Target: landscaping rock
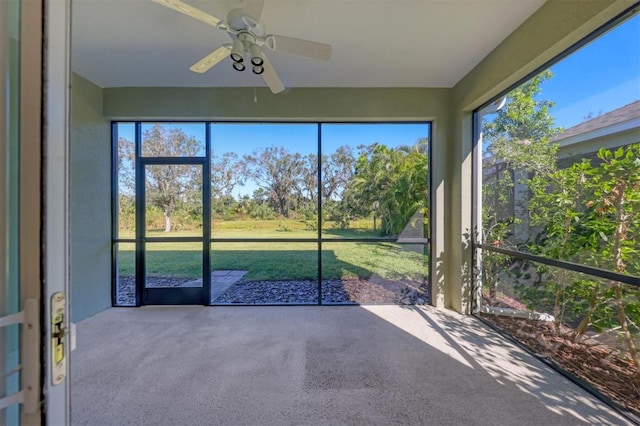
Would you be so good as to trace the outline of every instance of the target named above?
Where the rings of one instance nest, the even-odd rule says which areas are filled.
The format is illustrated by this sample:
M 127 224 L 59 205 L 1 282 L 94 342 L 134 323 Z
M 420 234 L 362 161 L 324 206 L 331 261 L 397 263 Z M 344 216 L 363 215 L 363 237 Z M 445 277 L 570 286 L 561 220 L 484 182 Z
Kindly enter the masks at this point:
M 408 305 L 428 303 L 428 292 L 427 283 L 410 280 L 397 281 L 385 280 L 379 277 L 368 279 L 349 278 L 326 280 L 322 281 L 322 304 L 397 304 Z M 249 305 L 280 304 L 318 304 L 318 282 L 314 280 L 247 280 L 241 279 L 221 293 L 213 300 L 211 304 L 245 304 Z M 135 279 L 131 277 L 120 276 L 116 297 L 117 306 L 135 306 Z M 147 282 L 147 287 L 179 287 L 193 280 L 170 278 L 150 278 Z

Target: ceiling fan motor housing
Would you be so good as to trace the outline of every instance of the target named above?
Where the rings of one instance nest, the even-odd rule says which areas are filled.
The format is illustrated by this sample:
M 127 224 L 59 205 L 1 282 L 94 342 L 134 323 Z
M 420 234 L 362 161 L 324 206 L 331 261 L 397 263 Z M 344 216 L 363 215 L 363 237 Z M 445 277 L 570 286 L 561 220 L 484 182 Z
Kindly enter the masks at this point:
M 250 32 L 254 37 L 259 38 L 264 37 L 264 29 L 257 20 L 250 16 L 243 13 L 241 7 L 230 11 L 228 14 L 226 23 L 228 27 L 228 31 L 232 34 L 238 34 L 243 31 Z

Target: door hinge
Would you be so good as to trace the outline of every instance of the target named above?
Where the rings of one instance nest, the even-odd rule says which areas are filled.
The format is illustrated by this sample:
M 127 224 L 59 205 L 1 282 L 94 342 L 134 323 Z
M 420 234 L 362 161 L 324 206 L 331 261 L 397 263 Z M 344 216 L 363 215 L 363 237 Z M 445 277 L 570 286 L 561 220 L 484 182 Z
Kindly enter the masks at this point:
M 21 373 L 21 390 L 18 392 L 0 399 L 0 410 L 18 403 L 23 403 L 26 414 L 36 413 L 39 408 L 39 362 L 40 327 L 39 314 L 39 303 L 38 299 L 26 299 L 23 311 L 0 318 L 0 327 L 2 327 L 18 324 L 22 324 L 21 337 L 22 335 L 21 354 L 22 362 L 20 366 L 15 369 Z

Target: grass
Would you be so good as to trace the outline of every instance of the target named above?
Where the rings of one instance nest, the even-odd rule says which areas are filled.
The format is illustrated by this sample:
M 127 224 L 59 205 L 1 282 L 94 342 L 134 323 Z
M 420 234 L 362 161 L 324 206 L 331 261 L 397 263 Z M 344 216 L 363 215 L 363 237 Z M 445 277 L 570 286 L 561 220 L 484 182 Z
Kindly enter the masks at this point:
M 236 220 L 230 221 L 214 220 L 212 226 L 212 238 L 317 238 L 317 230 L 308 229 L 302 221 L 290 219 L 276 219 L 272 220 Z M 333 222 L 325 222 L 322 234 L 323 238 L 380 238 L 379 233 L 372 230 L 372 221 L 368 220 L 352 221 L 349 229 L 336 229 Z M 150 237 L 182 237 L 203 236 L 200 230 L 179 230 L 166 233 L 161 229 L 152 229 L 146 234 Z M 119 238 L 124 239 L 135 238 L 135 230 L 119 230 Z
M 317 264 L 318 260 L 317 243 L 292 242 L 215 242 L 211 244 L 211 270 L 247 270 L 246 279 L 261 280 L 298 279 L 318 279 Z M 324 242 L 322 253 L 322 275 L 323 279 L 348 278 L 368 278 L 375 273 L 387 279 L 410 279 L 421 280 L 426 274 L 427 257 L 423 252 L 423 246 L 415 245 L 410 246 L 384 242 Z M 202 242 L 179 242 L 147 243 L 146 265 L 148 276 L 168 276 L 184 278 L 199 278 L 202 273 Z M 307 230 L 301 222 L 288 220 L 282 225 L 280 220 L 264 221 L 247 221 L 214 222 L 213 238 L 317 238 L 317 231 Z M 135 243 L 118 243 L 119 275 L 132 276 L 135 272 Z M 329 229 L 323 232 L 323 238 L 371 238 L 380 237 L 377 233 L 360 229 L 345 230 Z M 198 231 L 176 231 L 169 234 L 159 231 L 148 232 L 149 237 L 185 237 L 202 236 Z M 122 231 L 119 238 L 134 238 L 133 231 Z M 290 229 L 283 232 L 282 228 Z

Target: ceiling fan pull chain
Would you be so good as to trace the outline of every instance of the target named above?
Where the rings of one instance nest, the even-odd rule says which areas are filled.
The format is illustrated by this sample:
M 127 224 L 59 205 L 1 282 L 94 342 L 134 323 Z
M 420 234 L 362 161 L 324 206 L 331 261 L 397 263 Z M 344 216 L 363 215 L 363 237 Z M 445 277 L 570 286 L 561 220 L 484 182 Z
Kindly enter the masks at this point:
M 258 104 L 256 103 L 258 102 L 257 95 L 256 80 L 255 73 L 254 75 L 254 103 Z

